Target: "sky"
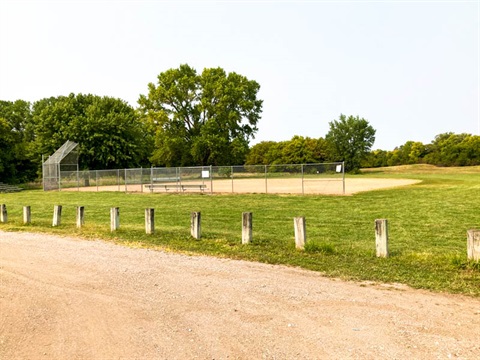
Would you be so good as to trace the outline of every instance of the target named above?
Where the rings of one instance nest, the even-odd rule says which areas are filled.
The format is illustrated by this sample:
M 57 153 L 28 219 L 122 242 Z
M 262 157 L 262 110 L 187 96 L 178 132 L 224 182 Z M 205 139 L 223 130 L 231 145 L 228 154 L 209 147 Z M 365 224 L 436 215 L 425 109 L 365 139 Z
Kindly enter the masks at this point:
M 263 141 L 285 141 L 296 135 L 318 138 L 328 134 L 329 123 L 339 118 L 340 114 L 358 116 L 367 120 L 376 131 L 376 140 L 372 149 L 392 150 L 408 141 L 432 142 L 436 135 L 446 132 L 480 134 L 480 1 L 201 1 L 161 1 L 75 0 L 47 1 L 0 0 L 0 100 L 25 100 L 33 102 L 47 97 L 81 93 L 120 98 L 137 108 L 139 95 L 148 93 L 147 83 L 156 83 L 158 74 L 187 63 L 200 73 L 204 68 L 222 67 L 225 71 L 238 73 L 261 84 L 258 98 L 263 99 L 263 112 L 253 144 Z

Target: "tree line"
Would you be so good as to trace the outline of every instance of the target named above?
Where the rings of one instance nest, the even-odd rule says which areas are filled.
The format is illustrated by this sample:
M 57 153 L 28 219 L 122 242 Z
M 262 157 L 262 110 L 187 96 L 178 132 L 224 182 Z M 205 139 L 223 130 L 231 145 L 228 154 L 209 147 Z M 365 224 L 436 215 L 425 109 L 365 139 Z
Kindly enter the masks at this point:
M 480 165 L 480 136 L 465 133 L 459 134 L 455 134 L 451 132 L 438 134 L 430 144 L 424 144 L 420 142 L 409 141 L 391 151 L 375 150 L 370 152 L 362 164 L 362 167 L 377 167 L 401 165 L 416 164 L 428 164 L 447 167 L 450 166 L 469 166 Z
M 258 130 L 258 123 L 261 117 L 263 101 L 258 98 L 259 84 L 237 73 L 228 73 L 222 68 L 206 68 L 200 73 L 186 64 L 159 74 L 156 82 L 147 84 L 147 93 L 139 96 L 138 107 L 134 108 L 122 99 L 88 94 L 72 94 L 41 99 L 32 103 L 23 100 L 11 101 L 0 101 L 0 182 L 22 183 L 34 180 L 41 176 L 42 155 L 50 155 L 67 140 L 79 143 L 79 165 L 81 169 L 104 169 L 161 166 L 232 165 L 320 163 L 324 162 L 345 161 L 347 171 L 355 172 L 361 167 L 371 167 L 418 163 L 429 163 L 443 166 L 480 164 L 480 137 L 466 134 L 457 135 L 450 133 L 438 135 L 432 143 L 427 145 L 410 141 L 392 151 L 371 150 L 375 137 L 375 130 L 363 117 L 340 114 L 339 119 L 329 122 L 329 131 L 324 138 L 315 139 L 295 135 L 291 140 L 278 142 L 266 141 L 250 146 L 250 142 Z

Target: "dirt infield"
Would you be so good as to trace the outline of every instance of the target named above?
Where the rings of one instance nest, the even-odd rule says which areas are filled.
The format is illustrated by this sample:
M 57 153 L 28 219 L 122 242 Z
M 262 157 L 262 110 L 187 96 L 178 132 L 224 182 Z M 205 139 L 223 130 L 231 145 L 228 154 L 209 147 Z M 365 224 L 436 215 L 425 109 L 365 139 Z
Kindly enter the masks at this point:
M 343 183 L 340 179 L 310 180 L 304 180 L 302 186 L 302 178 L 295 179 L 248 179 L 218 180 L 211 181 L 188 182 L 188 184 L 202 184 L 206 185 L 205 193 L 260 193 L 283 194 L 312 194 L 343 195 Z M 404 186 L 414 184 L 419 182 L 418 180 L 404 179 L 357 178 L 347 178 L 345 182 L 345 195 L 351 195 L 360 192 Z M 110 186 L 99 186 L 66 188 L 61 191 L 106 191 L 149 192 L 148 185 L 114 185 Z M 171 188 L 167 190 L 163 187 L 154 188 L 153 192 L 169 192 L 176 191 L 171 183 Z M 199 192 L 200 189 L 190 189 L 185 192 Z
M 0 359 L 309 359 L 480 359 L 480 299 L 418 291 L 404 286 L 346 282 L 324 278 L 318 273 L 293 268 L 206 257 L 185 256 L 144 249 L 132 249 L 100 241 L 89 241 L 41 234 L 0 232 Z

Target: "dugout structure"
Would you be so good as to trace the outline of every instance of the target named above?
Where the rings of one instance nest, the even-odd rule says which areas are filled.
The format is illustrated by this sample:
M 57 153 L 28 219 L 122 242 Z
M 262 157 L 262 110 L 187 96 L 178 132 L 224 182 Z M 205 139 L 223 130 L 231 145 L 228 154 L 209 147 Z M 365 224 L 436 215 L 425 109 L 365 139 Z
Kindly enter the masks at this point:
M 62 178 L 62 173 L 68 172 L 78 174 L 78 159 L 79 155 L 78 150 L 78 144 L 72 141 L 67 140 L 55 153 L 51 155 L 45 160 L 43 155 L 42 158 L 42 179 L 44 191 L 55 190 L 61 190 Z

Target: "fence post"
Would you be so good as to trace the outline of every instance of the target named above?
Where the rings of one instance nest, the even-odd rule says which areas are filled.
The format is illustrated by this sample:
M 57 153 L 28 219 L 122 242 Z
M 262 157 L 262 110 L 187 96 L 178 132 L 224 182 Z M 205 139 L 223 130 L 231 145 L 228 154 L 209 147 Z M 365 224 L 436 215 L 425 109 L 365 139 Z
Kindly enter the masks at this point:
M 61 224 L 61 219 L 62 205 L 55 205 L 54 208 L 53 221 L 52 225 L 53 227 L 58 226 Z
M 201 237 L 201 213 L 199 212 L 192 212 L 191 215 L 191 236 L 195 238 L 196 239 L 200 239 Z
M 467 256 L 468 260 L 479 261 L 480 259 L 480 230 L 479 230 L 472 229 L 467 231 Z
M 31 207 L 29 206 L 24 206 L 23 209 L 23 223 L 26 224 L 30 224 L 31 222 Z
M 252 213 L 250 212 L 243 212 L 242 217 L 242 244 L 247 244 L 251 242 L 252 240 Z
M 154 227 L 154 209 L 152 208 L 146 208 L 145 211 L 145 228 L 146 234 L 154 234 L 155 230 Z
M 297 249 L 299 249 L 303 250 L 305 246 L 306 240 L 306 226 L 305 217 L 296 217 L 294 218 L 295 240 L 295 244 Z
M 376 257 L 388 257 L 388 223 L 387 219 L 376 219 L 375 222 L 376 247 Z
M 1 204 L 0 207 L 0 222 L 5 223 L 7 222 L 7 208 L 5 204 Z
M 111 230 L 112 232 L 119 229 L 120 225 L 120 212 L 118 207 L 112 207 L 110 211 L 111 225 Z
M 76 226 L 77 228 L 81 228 L 84 224 L 84 206 L 78 206 L 76 209 Z

